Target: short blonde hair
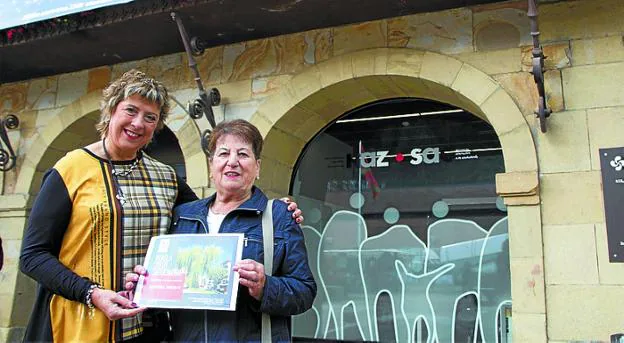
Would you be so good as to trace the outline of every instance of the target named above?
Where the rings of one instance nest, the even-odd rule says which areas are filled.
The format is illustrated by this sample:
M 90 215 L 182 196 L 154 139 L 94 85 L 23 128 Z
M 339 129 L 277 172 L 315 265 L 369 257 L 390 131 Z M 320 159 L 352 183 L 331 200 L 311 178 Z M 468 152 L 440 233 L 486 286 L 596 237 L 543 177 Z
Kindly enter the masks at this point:
M 134 95 L 139 95 L 148 101 L 158 105 L 160 109 L 160 114 L 156 129 L 156 133 L 164 127 L 164 123 L 169 113 L 170 107 L 168 91 L 162 83 L 154 79 L 149 77 L 144 72 L 133 69 L 126 72 L 120 77 L 103 90 L 103 96 L 100 105 L 100 121 L 96 124 L 96 128 L 103 139 L 108 133 L 109 125 L 112 113 L 120 102 Z

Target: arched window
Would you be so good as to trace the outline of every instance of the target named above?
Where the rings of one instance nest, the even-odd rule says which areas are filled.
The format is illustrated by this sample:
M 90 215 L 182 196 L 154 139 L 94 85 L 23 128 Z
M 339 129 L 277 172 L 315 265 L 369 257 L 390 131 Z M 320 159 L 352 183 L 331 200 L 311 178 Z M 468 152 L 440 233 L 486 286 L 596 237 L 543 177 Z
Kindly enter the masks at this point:
M 309 143 L 299 159 L 291 186 L 293 194 L 306 215 L 304 230 L 310 262 L 318 284 L 318 295 L 311 310 L 292 319 L 294 337 L 354 341 L 377 341 L 424 342 L 435 337 L 441 342 L 496 342 L 508 342 L 511 301 L 506 207 L 495 191 L 495 174 L 504 172 L 503 155 L 497 135 L 489 124 L 464 110 L 429 100 L 409 98 L 398 98 L 368 104 L 347 113 L 323 130 Z

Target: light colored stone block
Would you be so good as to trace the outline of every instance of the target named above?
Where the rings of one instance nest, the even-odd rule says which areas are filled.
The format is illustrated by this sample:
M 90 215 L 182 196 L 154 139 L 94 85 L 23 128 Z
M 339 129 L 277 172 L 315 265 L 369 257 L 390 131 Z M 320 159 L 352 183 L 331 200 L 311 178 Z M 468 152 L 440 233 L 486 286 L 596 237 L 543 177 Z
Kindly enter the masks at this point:
M 512 342 L 529 343 L 546 342 L 548 338 L 546 327 L 546 314 L 521 313 L 517 313 L 513 311 Z
M 602 37 L 615 34 L 621 34 L 624 30 L 624 23 L 621 19 L 624 15 L 624 7 L 621 6 L 621 0 L 595 0 L 591 1 L 566 1 L 549 4 L 544 4 L 539 6 L 539 28 L 541 33 L 540 40 L 544 42 L 567 40 L 571 38 L 579 38 Z
M 190 186 L 195 188 L 200 187 L 208 186 L 209 182 L 208 181 L 208 164 L 206 155 L 202 152 L 188 157 L 185 161 L 186 165 L 187 183 Z
M 290 182 L 292 175 L 292 167 L 280 164 L 281 163 L 277 162 L 272 164 L 269 174 L 271 179 L 271 186 L 268 191 L 274 196 L 283 196 L 288 194 L 288 190 Z M 292 163 L 296 162 L 293 159 Z
M 21 210 L 26 208 L 26 202 L 27 198 L 25 194 L 6 194 L 1 196 L 0 197 L 0 208 L 4 210 Z
M 25 229 L 26 221 L 26 217 L 5 217 L 0 219 L 0 237 L 4 240 L 21 240 Z
M 518 105 L 520 109 L 525 116 L 532 115 L 537 108 L 538 100 L 538 93 L 536 85 L 533 79 L 533 76 L 525 72 L 516 72 L 518 73 L 513 73 L 494 75 L 493 77 L 500 85 L 515 101 Z
M 420 77 L 446 86 L 451 86 L 457 75 L 461 69 L 463 63 L 459 60 L 445 55 L 427 52 L 423 56 L 421 68 Z
M 222 68 L 222 80 L 233 80 L 233 72 L 235 68 L 236 61 L 244 52 L 246 48 L 246 42 L 242 42 L 240 43 L 231 44 L 223 47 Z
M 477 69 L 467 64 L 463 64 L 461 69 L 452 85 L 452 88 L 473 102 L 477 105 L 481 105 L 489 96 L 493 94 L 498 87 L 496 82 Z
M 315 64 L 328 60 L 332 55 L 332 29 L 320 29 L 308 31 L 303 33 L 303 38 L 305 42 L 305 49 L 303 57 L 304 62 L 308 65 Z
M 224 104 L 247 101 L 251 99 L 251 79 L 247 79 L 249 80 L 244 80 L 235 82 L 231 82 L 223 84 L 213 85 L 207 86 L 206 89 L 209 89 L 214 87 L 218 89 L 221 95 L 221 103 Z
M 600 284 L 615 285 L 624 285 L 624 263 L 613 263 L 609 262 L 609 254 L 607 232 L 606 224 L 595 224 L 596 240 L 596 249 L 598 261 L 598 269 Z
M 486 48 L 491 49 L 497 49 L 502 46 L 509 47 L 515 47 L 532 44 L 532 40 L 530 34 L 530 24 L 527 15 L 527 4 L 522 2 L 514 1 L 510 1 L 503 3 L 498 3 L 492 6 L 486 5 L 472 7 L 473 17 L 473 23 L 476 39 L 475 46 L 480 49 Z M 517 36 L 512 37 L 508 35 L 495 36 L 485 35 L 479 35 L 479 31 L 490 26 L 493 31 L 497 29 L 515 33 Z M 507 38 L 511 42 L 502 42 L 500 41 L 492 42 L 493 38 Z M 479 40 L 480 37 L 489 40 L 484 42 Z M 494 31 L 490 33 L 496 34 Z
M 351 60 L 350 55 L 343 55 L 331 59 L 317 65 L 320 73 L 321 83 L 323 87 L 327 87 L 339 82 L 353 78 L 353 65 Z
M 333 28 L 333 55 L 336 56 L 360 50 L 379 47 L 387 47 L 387 24 L 385 20 L 378 21 L 372 21 Z
M 10 327 L 10 318 L 13 306 L 13 298 L 12 294 L 0 294 L 0 306 L 3 310 L 0 313 L 0 327 Z
M 283 87 L 291 81 L 292 77 L 291 75 L 280 75 L 276 76 L 268 77 L 264 78 L 260 78 L 252 80 L 252 98 L 257 99 L 262 99 L 272 95 L 278 92 Z
M 62 106 L 70 104 L 77 100 L 83 95 L 87 94 L 89 79 L 88 69 L 83 71 L 60 75 L 58 79 L 58 90 L 56 100 L 56 106 Z
M 390 19 L 388 21 L 388 46 L 393 47 L 404 47 L 434 51 L 438 51 L 447 54 L 454 54 L 473 50 L 472 12 L 467 8 L 460 8 L 451 10 L 418 14 Z
M 360 77 L 372 75 L 384 75 L 387 73 L 388 59 L 388 49 L 370 49 L 356 52 L 350 55 L 353 68 L 353 77 Z
M 569 109 L 581 109 L 624 105 L 624 92 L 621 91 L 621 80 L 624 79 L 624 62 L 616 63 L 576 67 L 568 68 L 563 70 L 563 88 L 565 96 L 566 107 Z
M 44 130 L 51 121 L 57 121 L 59 126 L 61 123 L 57 116 L 61 112 L 62 108 L 52 108 L 54 109 L 42 110 L 37 111 L 36 115 L 36 119 L 35 126 L 40 132 Z
M 549 109 L 553 112 L 560 112 L 565 110 L 564 97 L 563 93 L 562 78 L 562 72 L 559 70 L 550 70 L 545 72 L 544 76 L 544 80 L 546 97 L 547 104 Z M 537 100 L 539 99 L 537 95 L 537 86 L 534 81 L 534 87 L 536 90 L 536 96 L 535 107 L 532 114 L 534 115 L 537 110 Z
M 224 120 L 229 120 L 240 119 L 249 120 L 256 111 L 259 105 L 259 101 L 255 100 L 251 101 L 226 104 L 224 114 Z
M 586 111 L 555 112 L 547 120 L 548 130 L 547 134 L 540 134 L 536 135 L 540 168 L 540 173 L 552 173 L 591 170 L 588 132 Z
M 532 195 L 538 194 L 539 188 L 539 183 L 538 176 L 536 171 L 526 171 L 522 172 L 500 173 L 496 174 L 496 191 L 498 195 L 505 197 Z
M 547 70 L 560 69 L 572 66 L 571 57 L 570 46 L 568 42 L 563 43 L 549 44 L 543 45 L 543 53 L 546 58 L 544 61 L 544 69 Z M 531 43 L 531 46 L 526 46 L 522 48 L 522 69 L 527 72 L 532 72 L 533 68 L 532 60 L 533 60 L 532 50 L 533 48 Z
M 163 83 L 170 90 L 178 89 L 185 86 L 186 84 L 182 78 L 184 75 L 184 71 L 188 72 L 191 70 L 187 66 L 188 64 L 186 54 L 182 53 L 176 53 L 155 57 L 147 59 L 147 65 L 144 71 L 147 75 Z M 205 85 L 207 81 L 203 81 Z
M 499 136 L 505 161 L 505 170 L 507 173 L 521 171 L 533 171 L 537 170 L 537 159 L 530 131 L 528 126 L 520 126 L 515 129 Z
M 542 228 L 541 223 L 540 209 L 539 206 L 508 206 L 507 209 L 509 220 L 509 245 L 511 258 L 533 258 L 539 260 L 543 258 Z
M 532 75 L 526 72 L 494 75 L 493 78 L 500 84 L 502 88 L 506 90 L 518 105 L 525 116 L 532 121 L 535 117 L 535 113 L 538 107 L 538 93 L 537 86 Z M 561 79 L 561 73 L 558 69 L 545 72 L 545 87 L 547 103 L 549 108 L 552 112 L 558 112 L 564 110 L 564 106 Z
M 20 168 L 18 176 L 15 183 L 12 184 L 11 187 L 6 187 L 6 179 L 5 182 L 5 194 L 16 193 L 21 195 L 29 193 L 31 187 L 32 178 L 35 172 L 36 165 L 29 161 L 27 162 L 23 162 L 20 164 Z M 7 188 L 10 188 L 13 187 L 12 192 L 7 190 Z M 0 204 L 2 201 L 4 197 L 0 197 Z M 26 202 L 24 199 L 24 206 Z
M 382 76 L 367 76 L 369 77 L 359 78 L 355 80 L 345 82 L 345 85 L 350 85 L 356 82 L 358 83 L 357 89 L 363 87 L 368 94 L 376 100 L 381 99 L 395 98 L 396 97 L 407 96 L 406 91 L 393 82 L 392 77 Z M 413 79 L 417 82 L 419 80 Z
M 20 327 L 24 327 L 27 325 L 33 306 L 35 298 L 37 283 L 33 280 L 22 273 L 18 273 L 15 288 L 13 313 L 11 319 L 11 326 Z
M 591 285 L 555 285 L 547 287 L 547 313 L 557 314 L 548 316 L 548 333 L 550 339 L 569 341 L 579 341 L 588 340 L 608 342 L 611 334 L 622 332 L 622 321 L 621 314 L 624 307 L 624 288 L 620 286 Z
M 31 81 L 28 88 L 27 103 L 29 108 L 39 110 L 52 108 L 55 106 L 57 93 L 58 81 L 57 77 L 48 77 Z
M 19 82 L 17 83 L 5 84 L 0 86 L 0 113 L 17 113 L 26 108 L 27 102 L 28 86 L 28 82 Z
M 546 282 L 548 285 L 557 284 L 597 284 L 599 283 L 594 224 L 585 224 L 583 225 L 547 225 L 543 227 L 544 245 L 544 258 Z
M 353 108 L 355 108 L 361 105 L 378 100 L 379 98 L 371 93 L 363 84 L 363 80 L 367 78 L 359 78 L 347 81 L 339 86 L 332 87 L 331 90 L 324 90 L 323 95 L 336 102 L 342 103 Z M 334 115 L 340 115 L 343 113 L 334 113 Z
M 287 133 L 277 129 L 273 129 L 269 133 L 265 140 L 262 156 L 278 161 L 281 165 L 292 165 L 297 159 L 306 142 L 302 141 Z
M 504 89 L 499 88 L 480 106 L 485 113 L 492 114 L 488 116 L 488 120 L 495 130 L 498 136 L 511 131 L 521 126 L 527 127 L 527 124 L 521 111 L 513 100 Z
M 542 258 L 522 258 L 510 257 L 511 284 L 511 288 L 514 316 L 517 312 L 522 313 L 545 313 L 545 302 L 543 264 Z
M 604 223 L 604 212 L 602 204 L 601 180 L 599 172 L 594 171 L 590 172 L 577 172 L 542 175 L 540 182 L 542 202 L 542 219 L 544 225 L 555 225 L 600 223 Z
M 301 125 L 296 128 L 292 134 L 296 137 L 302 141 L 307 142 L 311 140 L 315 135 L 325 127 L 328 123 L 327 121 L 315 115 L 311 115 L 306 117 L 306 121 Z
M 398 75 L 390 76 L 390 81 L 388 82 L 402 90 L 399 94 L 405 94 L 410 97 L 414 97 L 431 98 L 432 93 L 430 88 L 425 84 L 431 82 L 418 78 Z M 443 86 L 444 88 L 448 88 Z
M 186 156 L 192 156 L 196 154 L 203 154 L 200 141 L 201 133 L 198 129 L 195 122 L 190 119 L 185 122 L 185 123 L 179 130 L 175 132 L 180 147 L 185 157 Z
M 22 327 L 14 327 L 8 328 L 0 327 L 0 342 L 13 343 L 18 343 L 23 341 L 23 336 L 26 330 Z
M 252 121 L 257 116 L 263 117 L 261 121 L 266 120 L 268 126 L 266 132 L 263 130 L 260 131 L 264 136 L 281 117 L 296 105 L 290 94 L 293 91 L 286 86 L 282 91 L 262 102 L 255 113 L 252 117 Z
M 504 204 L 507 206 L 521 206 L 536 205 L 540 203 L 540 200 L 539 195 L 525 195 L 521 196 L 509 196 L 504 198 Z
M 462 61 L 471 65 L 485 73 L 490 75 L 497 74 L 517 72 L 521 70 L 521 52 L 520 48 L 510 48 L 512 49 L 507 49 L 488 51 L 464 53 L 455 56 Z
M 622 127 L 624 127 L 624 106 L 619 107 L 605 108 L 587 110 L 589 138 L 589 142 L 591 157 L 591 166 L 593 170 L 600 170 L 599 149 L 604 148 L 624 147 L 624 136 L 622 133 Z
M 354 107 L 352 104 L 347 104 L 328 97 L 329 93 L 335 89 L 332 87 L 317 93 L 296 105 L 317 115 L 328 122 L 332 121 L 342 114 Z
M 319 117 L 317 114 L 298 106 L 294 106 L 276 122 L 274 126 L 270 126 L 265 130 L 268 132 L 274 127 L 290 134 L 302 141 L 307 142 L 315 136 L 317 132 L 327 125 L 327 121 Z
M 257 112 L 251 117 L 250 122 L 256 126 L 263 137 L 265 139 L 268 133 L 273 127 L 274 123 L 265 117 L 262 113 L 258 112 Z
M 612 36 L 592 39 L 571 40 L 572 59 L 574 65 L 597 64 L 616 62 L 624 60 L 624 41 L 622 35 L 616 35 Z
M 281 130 L 292 134 L 303 141 L 307 141 L 314 136 L 318 129 L 323 127 L 321 118 L 315 114 L 295 105 L 293 108 L 286 113 L 275 123 L 274 127 Z
M 304 71 L 294 76 L 289 83 L 289 87 L 292 91 L 292 93 L 295 97 L 294 101 L 298 102 L 306 98 L 322 88 L 320 70 L 315 66 L 311 66 Z
M 224 53 L 224 46 L 219 46 L 206 49 L 201 56 L 195 58 L 203 84 L 217 84 L 225 81 L 226 79 L 222 78 Z M 188 67 L 188 62 L 185 54 L 183 55 L 181 65 L 182 73 L 179 79 L 180 85 L 176 88 L 180 89 L 191 88 L 195 89 L 196 87 L 195 75 L 193 70 Z
M 314 37 L 306 37 L 305 32 L 298 32 L 273 38 L 273 40 L 277 41 L 277 56 L 279 68 L 277 72 L 279 74 L 290 74 L 297 73 L 304 69 L 309 65 L 313 65 L 315 63 L 307 63 L 305 56 L 308 51 L 308 57 L 315 56 L 313 51 L 314 47 Z
M 388 51 L 387 69 L 387 73 L 391 75 L 395 75 L 419 77 L 422 65 L 422 61 L 424 56 L 424 51 L 420 51 L 405 49 L 393 49 Z

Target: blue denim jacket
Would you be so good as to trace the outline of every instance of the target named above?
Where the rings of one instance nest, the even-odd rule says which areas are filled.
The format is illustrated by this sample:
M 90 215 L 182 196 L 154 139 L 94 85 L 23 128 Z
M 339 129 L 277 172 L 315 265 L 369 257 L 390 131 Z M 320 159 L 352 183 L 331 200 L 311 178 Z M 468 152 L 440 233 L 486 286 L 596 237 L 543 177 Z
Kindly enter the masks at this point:
M 301 229 L 292 218 L 286 204 L 276 200 L 273 205 L 274 241 L 274 259 L 272 276 L 267 276 L 262 300 L 258 301 L 250 296 L 246 287 L 239 286 L 236 311 L 172 310 L 172 321 L 174 341 L 195 342 L 206 342 L 261 341 L 261 313 L 271 314 L 272 337 L 274 342 L 291 341 L 290 316 L 302 313 L 311 307 L 316 294 L 316 284 L 308 264 L 307 254 Z M 252 197 L 226 216 L 219 230 L 220 233 L 243 233 L 245 238 L 243 252 L 243 259 L 252 259 L 263 264 L 263 241 L 261 217 L 269 199 L 255 186 L 252 190 Z M 208 208 L 215 196 L 180 205 L 175 208 L 170 233 L 181 234 L 209 232 L 207 221 Z

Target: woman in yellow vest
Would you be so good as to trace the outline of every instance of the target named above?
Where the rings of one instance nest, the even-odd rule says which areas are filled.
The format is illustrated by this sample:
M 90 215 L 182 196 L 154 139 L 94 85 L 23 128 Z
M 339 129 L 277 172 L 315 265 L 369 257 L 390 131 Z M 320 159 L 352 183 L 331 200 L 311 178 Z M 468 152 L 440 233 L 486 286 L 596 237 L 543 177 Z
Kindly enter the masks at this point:
M 157 161 L 140 150 L 151 141 L 155 132 L 162 129 L 170 108 L 168 92 L 164 85 L 139 71 L 131 70 L 109 85 L 103 92 L 100 122 L 96 125 L 102 140 L 70 152 L 62 158 L 45 175 L 41 189 L 33 205 L 23 242 L 20 263 L 21 270 L 39 283 L 34 308 L 25 335 L 25 341 L 52 341 L 59 342 L 82 341 L 127 341 L 131 340 L 154 341 L 160 334 L 155 327 L 156 316 L 139 308 L 117 291 L 123 290 L 122 276 L 142 261 L 152 236 L 164 234 L 169 228 L 173 206 L 198 199 L 187 184 L 176 175 L 173 168 Z M 145 326 L 152 329 L 143 334 Z

